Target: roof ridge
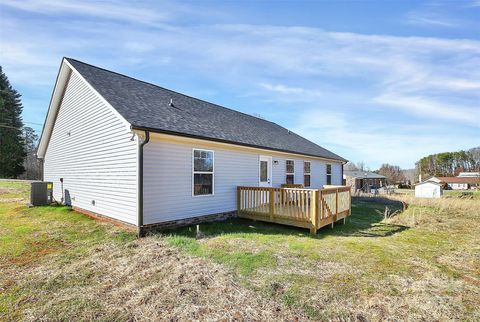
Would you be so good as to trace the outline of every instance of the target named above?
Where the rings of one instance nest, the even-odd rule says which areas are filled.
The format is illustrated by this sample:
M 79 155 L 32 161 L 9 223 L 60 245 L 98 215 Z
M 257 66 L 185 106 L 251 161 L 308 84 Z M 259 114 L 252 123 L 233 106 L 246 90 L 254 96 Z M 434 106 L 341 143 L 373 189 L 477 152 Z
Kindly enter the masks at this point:
M 224 109 L 245 115 L 249 117 L 257 119 L 263 121 L 268 122 L 283 128 L 288 131 L 292 132 L 284 127 L 272 121 L 268 120 L 240 111 L 211 102 L 176 91 L 147 81 L 143 80 L 114 71 L 101 67 L 72 58 L 68 57 L 62 57 L 65 59 L 75 61 L 82 64 L 86 65 L 108 72 L 137 81 L 152 86 L 180 95 L 206 103 L 211 104 Z

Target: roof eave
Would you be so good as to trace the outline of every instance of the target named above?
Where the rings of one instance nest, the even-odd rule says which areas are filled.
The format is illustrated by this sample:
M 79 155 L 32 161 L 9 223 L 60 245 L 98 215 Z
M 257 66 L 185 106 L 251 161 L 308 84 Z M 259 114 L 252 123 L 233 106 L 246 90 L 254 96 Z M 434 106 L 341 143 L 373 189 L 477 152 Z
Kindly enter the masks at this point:
M 287 150 L 279 149 L 275 149 L 268 147 L 261 146 L 245 143 L 208 137 L 191 134 L 179 132 L 165 130 L 135 125 L 132 125 L 132 130 L 151 131 L 149 132 L 171 135 L 189 138 L 198 139 L 216 142 L 229 144 L 248 147 L 285 153 L 300 155 L 306 156 L 314 158 L 319 158 L 343 163 L 344 164 L 348 162 L 346 159 L 341 158 L 331 158 L 312 154 L 308 154 Z

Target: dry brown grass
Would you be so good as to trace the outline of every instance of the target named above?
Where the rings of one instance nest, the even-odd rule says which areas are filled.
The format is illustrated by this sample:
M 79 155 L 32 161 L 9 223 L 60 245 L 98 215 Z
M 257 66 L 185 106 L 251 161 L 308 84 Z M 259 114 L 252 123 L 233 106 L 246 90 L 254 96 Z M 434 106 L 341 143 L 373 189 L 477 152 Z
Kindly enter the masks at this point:
M 63 265 L 51 261 L 21 272 L 10 271 L 19 282 L 15 287 L 22 289 L 29 295 L 21 299 L 22 304 L 30 303 L 19 319 L 28 321 L 49 320 L 116 320 L 124 321 L 141 320 L 252 320 L 262 321 L 291 320 L 304 315 L 299 311 L 286 309 L 281 305 L 239 284 L 234 273 L 223 266 L 204 259 L 190 257 L 167 245 L 160 239 L 151 237 L 121 245 L 115 244 L 105 244 L 89 252 L 79 260 Z

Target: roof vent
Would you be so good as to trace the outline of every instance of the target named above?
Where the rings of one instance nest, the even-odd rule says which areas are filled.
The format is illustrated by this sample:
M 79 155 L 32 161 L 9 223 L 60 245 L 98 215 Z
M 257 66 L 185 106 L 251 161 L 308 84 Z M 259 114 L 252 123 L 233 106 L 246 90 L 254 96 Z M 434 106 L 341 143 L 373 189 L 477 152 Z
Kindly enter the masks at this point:
M 174 106 L 172 97 L 170 100 L 169 106 L 173 107 Z

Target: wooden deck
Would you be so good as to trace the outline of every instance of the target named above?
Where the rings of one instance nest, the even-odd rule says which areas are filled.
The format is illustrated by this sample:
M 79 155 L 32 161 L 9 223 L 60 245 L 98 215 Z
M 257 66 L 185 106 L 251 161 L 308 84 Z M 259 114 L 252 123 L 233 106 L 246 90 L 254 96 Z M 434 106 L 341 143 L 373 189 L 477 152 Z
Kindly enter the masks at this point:
M 350 187 L 344 186 L 335 188 L 321 189 L 286 188 L 250 187 L 240 186 L 237 189 L 237 210 L 240 217 L 306 228 L 310 229 L 312 234 L 316 234 L 317 230 L 322 227 L 331 224 L 333 228 L 334 222 L 351 215 L 351 202 Z

